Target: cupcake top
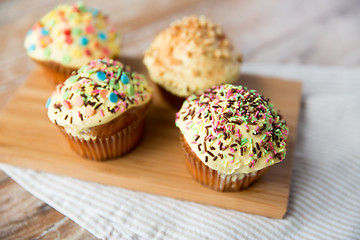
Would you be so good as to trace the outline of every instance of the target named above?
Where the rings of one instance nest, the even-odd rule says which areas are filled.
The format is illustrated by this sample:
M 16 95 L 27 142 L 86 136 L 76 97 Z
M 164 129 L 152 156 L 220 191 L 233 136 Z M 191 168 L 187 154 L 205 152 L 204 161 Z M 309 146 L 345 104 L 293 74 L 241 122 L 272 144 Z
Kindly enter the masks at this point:
M 97 137 L 87 135 L 86 130 L 92 127 L 107 123 L 116 118 L 131 108 L 145 104 L 151 100 L 151 89 L 147 81 L 143 75 L 131 71 L 129 66 L 126 66 L 118 61 L 106 59 L 94 60 L 82 67 L 70 77 L 62 84 L 57 85 L 56 89 L 46 103 L 48 110 L 48 116 L 52 122 L 63 127 L 71 135 L 82 138 Z
M 182 97 L 186 97 L 192 94 L 198 94 L 213 86 L 235 81 L 239 75 L 240 55 L 235 54 L 229 40 L 218 25 L 213 24 L 210 20 L 203 16 L 190 16 L 182 19 L 171 24 L 171 26 L 160 33 L 151 44 L 150 48 L 145 52 L 144 63 L 147 67 L 151 78 L 157 83 L 173 94 Z
M 29 30 L 25 40 L 25 47 L 29 56 L 35 60 L 44 61 L 52 61 L 68 67 L 78 68 L 94 59 L 109 57 L 114 57 L 120 55 L 120 45 L 121 41 L 120 34 L 115 31 L 115 29 L 108 26 L 108 18 L 97 9 L 84 7 L 84 3 L 80 2 L 72 6 L 70 5 L 60 5 L 48 13 Z
M 275 110 L 268 100 L 254 90 L 249 90 L 245 87 L 227 84 L 217 87 L 211 88 L 202 95 L 193 95 L 187 98 L 182 107 L 176 116 L 176 125 L 181 131 L 190 147 L 204 164 L 213 169 L 225 174 L 240 173 L 249 173 L 259 170 L 283 160 L 286 153 L 286 142 L 288 134 L 288 127 L 279 112 Z

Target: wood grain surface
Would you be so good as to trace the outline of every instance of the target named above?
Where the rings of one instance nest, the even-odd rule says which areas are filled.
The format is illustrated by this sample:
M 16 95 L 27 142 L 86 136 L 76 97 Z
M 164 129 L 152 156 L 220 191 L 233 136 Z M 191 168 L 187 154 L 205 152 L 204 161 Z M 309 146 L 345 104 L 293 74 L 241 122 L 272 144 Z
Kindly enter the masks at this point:
M 124 34 L 123 54 L 140 56 L 157 32 L 164 28 L 172 21 L 182 16 L 194 13 L 204 14 L 223 26 L 226 33 L 243 53 L 245 62 L 288 63 L 353 66 L 360 67 L 360 5 L 358 0 L 317 0 L 304 2 L 300 0 L 238 1 L 233 0 L 221 1 L 198 0 L 168 1 L 163 0 L 149 1 L 144 0 L 108 1 L 99 1 L 85 1 L 90 6 L 99 7 L 105 12 L 109 14 L 111 19 Z M 70 220 L 48 207 L 25 191 L 4 174 L 0 172 L 0 239 L 96 239 L 91 234 L 85 231 Z M 27 57 L 22 45 L 27 30 L 42 16 L 56 5 L 64 1 L 52 0 L 1 0 L 0 5 L 0 61 L 2 68 L 0 72 L 0 110 L 4 107 L 15 91 L 25 80 L 35 66 Z
M 301 91 L 301 84 L 297 82 L 252 75 L 241 75 L 237 83 L 256 89 L 270 99 L 277 109 L 282 113 L 288 124 L 290 132 L 286 158 L 283 163 L 274 166 L 256 183 L 246 190 L 234 193 L 220 193 L 204 187 L 194 181 L 187 171 L 183 160 L 184 154 L 180 146 L 179 131 L 174 125 L 175 111 L 162 100 L 158 92 L 154 91 L 154 100 L 146 120 L 146 130 L 144 138 L 137 148 L 130 153 L 122 157 L 103 162 L 86 160 L 75 154 L 70 148 L 58 129 L 49 121 L 44 104 L 55 87 L 44 70 L 38 68 L 30 74 L 24 85 L 19 88 L 14 97 L 0 114 L 0 162 L 52 173 L 69 176 L 80 179 L 123 187 L 129 189 L 181 199 L 275 218 L 282 218 L 286 211 L 287 207 L 298 118 L 300 109 Z M 140 73 L 147 74 L 141 58 L 124 58 L 120 61 L 130 65 Z

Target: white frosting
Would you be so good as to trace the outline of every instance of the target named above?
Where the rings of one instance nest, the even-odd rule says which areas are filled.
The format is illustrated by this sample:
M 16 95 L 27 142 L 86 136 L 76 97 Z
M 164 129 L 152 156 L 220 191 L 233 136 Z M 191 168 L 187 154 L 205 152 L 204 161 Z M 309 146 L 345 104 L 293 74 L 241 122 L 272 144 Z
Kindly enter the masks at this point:
M 286 139 L 288 134 L 288 130 L 285 123 L 271 105 L 255 92 L 251 93 L 244 88 L 230 85 L 223 85 L 204 94 L 198 97 L 194 96 L 189 97 L 177 114 L 176 125 L 178 126 L 192 150 L 206 166 L 225 174 L 240 173 L 251 173 L 269 166 L 280 161 L 285 157 L 286 149 Z M 237 109 L 248 107 L 249 116 L 245 113 L 243 116 Z M 277 141 L 270 139 L 274 135 L 279 136 Z M 250 119 L 256 120 L 254 125 L 250 124 Z M 230 107 L 228 100 L 234 100 L 233 104 Z M 232 89 L 236 89 L 237 93 L 231 93 Z M 247 123 L 244 120 L 244 116 L 248 116 Z M 260 130 L 264 124 L 267 124 L 261 132 Z M 241 99 L 243 102 L 235 100 L 236 98 Z M 243 148 L 243 152 L 241 155 L 241 148 Z M 255 104 L 253 108 L 250 104 Z M 222 91 L 223 96 L 219 95 Z M 247 99 L 243 97 L 248 95 Z M 257 119 L 255 115 L 260 117 Z M 266 141 L 269 137 L 270 141 Z M 235 123 L 240 120 L 241 122 Z
M 101 61 L 93 61 L 86 65 L 80 69 L 78 75 L 73 76 L 66 80 L 64 84 L 58 85 L 48 102 L 48 115 L 51 121 L 63 127 L 67 133 L 77 137 L 87 139 L 96 137 L 89 134 L 88 128 L 108 123 L 130 109 L 136 106 L 140 106 L 147 103 L 151 100 L 151 88 L 143 75 L 133 73 L 128 70 L 119 62 L 110 60 L 106 65 L 104 60 Z M 117 73 L 120 68 L 122 76 L 124 74 L 129 75 L 129 82 L 125 84 L 120 80 L 118 82 L 117 89 L 113 88 L 112 84 L 107 83 L 107 80 L 99 80 L 97 73 L 101 72 L 113 73 L 115 79 L 120 79 Z M 94 103 L 93 106 L 83 104 L 79 105 L 77 101 L 79 98 L 88 103 Z M 110 101 L 110 94 L 117 95 L 117 102 Z M 107 91 L 107 94 L 101 98 L 101 90 Z M 119 96 L 123 96 L 122 100 Z M 107 65 L 111 64 L 110 68 Z

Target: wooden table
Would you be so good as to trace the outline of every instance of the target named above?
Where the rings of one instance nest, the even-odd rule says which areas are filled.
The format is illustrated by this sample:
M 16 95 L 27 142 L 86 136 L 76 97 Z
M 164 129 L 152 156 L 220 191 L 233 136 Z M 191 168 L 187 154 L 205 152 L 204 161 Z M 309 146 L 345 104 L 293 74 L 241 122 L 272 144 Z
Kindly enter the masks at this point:
M 313 64 L 333 66 L 360 66 L 360 5 L 358 0 L 316 0 L 305 3 L 297 0 L 239 1 L 232 0 L 222 1 L 188 0 L 176 1 L 161 1 L 129 0 L 125 1 L 101 1 L 101 6 L 95 1 L 86 1 L 87 5 L 97 7 L 110 15 L 110 19 L 124 34 L 123 55 L 141 56 L 157 32 L 168 26 L 170 22 L 187 15 L 194 14 L 204 14 L 222 26 L 237 48 L 243 51 L 245 62 Z M 0 171 L 0 239 L 97 239 L 93 235 L 24 190 L 4 173 Z M 35 66 L 27 57 L 23 45 L 23 40 L 28 29 L 47 12 L 61 2 L 54 0 L 35 0 L 31 1 L 21 0 L 2 0 L 0 4 L 0 44 L 1 48 L 0 61 L 2 68 L 0 72 L 0 88 L 1 110 Z

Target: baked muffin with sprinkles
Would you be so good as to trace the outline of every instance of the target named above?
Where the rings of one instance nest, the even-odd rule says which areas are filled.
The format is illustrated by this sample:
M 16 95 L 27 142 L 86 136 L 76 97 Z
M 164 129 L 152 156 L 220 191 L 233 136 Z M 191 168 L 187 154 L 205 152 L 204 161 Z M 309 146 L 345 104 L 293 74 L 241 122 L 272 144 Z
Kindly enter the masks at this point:
M 27 34 L 24 45 L 29 57 L 35 61 L 50 73 L 51 78 L 57 84 L 63 82 L 70 76 L 72 72 L 94 59 L 105 58 L 115 58 L 120 55 L 120 48 L 121 38 L 120 34 L 116 32 L 114 28 L 109 26 L 107 16 L 97 9 L 86 7 L 81 1 L 73 5 L 60 5 L 56 7 L 37 22 Z
M 204 16 L 197 16 L 193 15 L 182 19 L 171 24 L 170 27 L 158 34 L 151 44 L 149 48 L 145 53 L 143 61 L 147 68 L 151 78 L 159 87 L 165 99 L 178 109 L 180 108 L 185 98 L 193 94 L 199 94 L 213 86 L 234 82 L 239 77 L 241 55 L 235 52 L 232 45 L 220 27 Z
M 186 165 L 192 176 L 200 183 L 218 191 L 237 191 L 246 188 L 265 173 L 271 166 L 284 160 L 286 153 L 286 148 L 288 132 L 288 127 L 280 114 L 267 99 L 254 90 L 250 90 L 245 87 L 228 84 L 211 88 L 201 95 L 193 95 L 187 98 L 176 116 L 176 126 L 181 130 L 181 144 L 185 151 L 186 159 Z
M 48 116 L 51 121 L 59 127 L 66 137 L 73 150 L 84 157 L 95 160 L 103 160 L 120 156 L 125 154 L 131 150 L 139 143 L 144 131 L 144 119 L 151 103 L 152 95 L 152 91 L 147 81 L 143 75 L 131 71 L 130 67 L 125 65 L 118 61 L 107 59 L 94 60 L 82 67 L 70 77 L 62 84 L 57 85 L 56 89 L 46 103 L 48 110 Z

